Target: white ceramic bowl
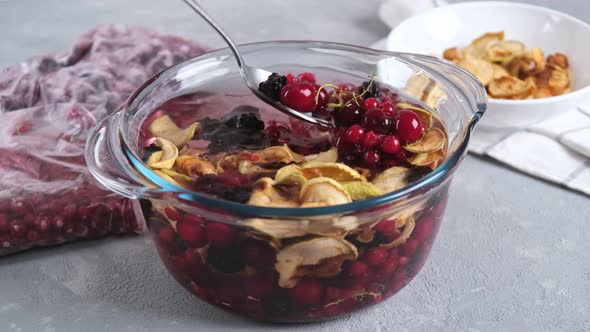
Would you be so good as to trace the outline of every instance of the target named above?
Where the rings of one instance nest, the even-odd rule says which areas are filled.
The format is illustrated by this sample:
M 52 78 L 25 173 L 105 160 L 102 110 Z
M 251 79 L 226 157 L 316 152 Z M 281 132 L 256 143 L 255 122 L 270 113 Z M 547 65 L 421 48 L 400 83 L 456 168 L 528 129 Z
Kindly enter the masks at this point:
M 481 127 L 506 128 L 523 127 L 539 122 L 562 112 L 576 107 L 590 99 L 590 26 L 579 19 L 551 9 L 525 4 L 505 2 L 468 2 L 444 6 L 410 17 L 398 25 L 388 36 L 386 50 L 419 53 L 440 56 L 447 47 L 465 47 L 474 39 L 485 32 L 505 31 L 507 39 L 522 41 L 528 47 L 539 47 L 547 54 L 561 52 L 567 55 L 570 61 L 573 85 L 572 92 L 559 96 L 541 99 L 519 100 L 503 100 L 490 98 L 486 115 L 482 121 Z

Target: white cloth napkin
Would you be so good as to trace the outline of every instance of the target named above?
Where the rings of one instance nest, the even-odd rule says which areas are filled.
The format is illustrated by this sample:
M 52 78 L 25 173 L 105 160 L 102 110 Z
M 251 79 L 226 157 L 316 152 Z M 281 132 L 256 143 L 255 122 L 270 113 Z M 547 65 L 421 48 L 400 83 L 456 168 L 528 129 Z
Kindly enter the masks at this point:
M 471 153 L 487 156 L 525 173 L 563 186 L 590 196 L 590 105 L 581 105 L 575 109 L 565 111 L 559 115 L 524 129 L 512 130 L 496 130 L 488 128 L 477 128 L 472 138 L 469 149 Z M 379 16 L 392 29 L 404 19 L 410 16 L 445 4 L 445 0 L 417 0 L 413 1 L 399 0 L 385 0 L 380 9 Z M 370 46 L 376 49 L 386 49 L 385 38 Z

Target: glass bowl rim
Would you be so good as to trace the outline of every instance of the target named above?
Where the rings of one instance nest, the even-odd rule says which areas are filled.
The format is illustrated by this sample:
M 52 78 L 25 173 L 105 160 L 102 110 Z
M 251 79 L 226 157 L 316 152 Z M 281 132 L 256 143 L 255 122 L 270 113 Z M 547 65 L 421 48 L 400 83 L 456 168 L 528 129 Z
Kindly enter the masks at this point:
M 374 208 L 395 201 L 408 196 L 425 188 L 436 185 L 454 170 L 466 152 L 472 131 L 486 109 L 486 104 L 470 105 L 477 109 L 470 120 L 466 125 L 460 146 L 451 154 L 447 160 L 425 176 L 400 189 L 375 197 L 345 204 L 322 207 L 294 208 L 269 207 L 250 205 L 217 198 L 189 190 L 169 182 L 159 176 L 151 170 L 131 148 L 127 137 L 121 134 L 124 154 L 135 170 L 143 177 L 159 187 L 158 189 L 145 189 L 141 190 L 140 198 L 156 198 L 173 195 L 183 200 L 199 203 L 209 207 L 240 214 L 260 216 L 307 217 L 349 213 Z M 297 40 L 282 40 L 278 41 L 269 41 L 240 44 L 239 47 L 265 47 L 273 45 L 289 45 L 302 47 L 314 45 L 330 49 L 343 48 L 350 52 L 377 55 L 388 55 L 408 65 L 420 67 L 423 71 L 440 78 L 436 71 L 422 64 L 413 62 L 409 57 L 429 59 L 449 64 L 447 62 L 430 56 L 408 53 L 377 50 L 365 47 L 342 43 L 319 41 Z M 175 71 L 198 61 L 218 56 L 229 55 L 229 49 L 225 47 L 206 52 L 166 68 L 143 83 L 132 93 L 121 109 L 123 114 L 132 107 L 143 92 L 156 84 L 163 74 Z M 449 84 L 456 89 L 463 89 L 451 80 L 447 80 L 444 84 Z M 474 79 L 471 74 L 461 68 L 455 68 Z M 126 171 L 127 175 L 135 176 Z

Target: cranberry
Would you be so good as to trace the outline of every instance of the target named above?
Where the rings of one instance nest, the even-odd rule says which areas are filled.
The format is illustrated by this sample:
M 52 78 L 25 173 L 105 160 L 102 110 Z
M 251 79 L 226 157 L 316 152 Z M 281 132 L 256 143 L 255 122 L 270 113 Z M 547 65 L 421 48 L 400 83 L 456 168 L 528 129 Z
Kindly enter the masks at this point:
M 18 215 L 22 215 L 26 213 L 27 212 L 27 208 L 22 198 L 14 198 L 12 201 L 12 210 L 14 214 Z
M 330 97 L 328 92 L 325 88 L 321 88 L 321 90 L 319 86 L 315 88 L 317 89 L 315 90 L 319 89 L 318 100 L 315 110 L 317 111 L 322 110 L 326 108 Z
M 253 239 L 247 239 L 242 245 L 240 250 L 240 254 L 245 263 L 251 266 L 262 269 L 267 268 L 273 268 L 276 260 L 276 254 L 275 249 L 270 246 L 267 242 Z
M 379 247 L 375 247 L 368 250 L 363 258 L 363 259 L 369 266 L 373 266 L 382 264 L 387 258 L 388 257 L 388 253 L 386 249 Z
M 401 148 L 401 144 L 398 138 L 392 135 L 389 135 L 384 138 L 381 144 L 381 150 L 386 153 L 389 154 L 395 154 L 399 152 Z
M 77 208 L 75 204 L 69 204 L 63 207 L 63 216 L 66 218 L 72 218 L 76 215 L 77 211 Z
M 315 109 L 316 105 L 315 101 L 316 91 L 315 87 L 313 83 L 305 82 L 296 82 L 294 83 L 290 83 L 284 86 L 281 91 L 281 103 L 295 110 L 302 112 L 311 112 Z
M 426 241 L 430 236 L 434 227 L 434 225 L 432 221 L 428 221 L 424 220 L 424 221 L 420 222 L 416 225 L 416 229 L 414 231 L 413 238 L 420 242 Z
M 373 227 L 374 230 L 384 235 L 394 235 L 397 231 L 397 229 L 395 221 L 391 220 L 383 220 Z
M 323 284 L 317 280 L 310 279 L 300 281 L 295 287 L 289 290 L 289 296 L 293 303 L 300 306 L 308 306 L 320 304 L 324 296 L 324 292 L 325 292 Z
M 295 77 L 292 73 L 288 73 L 286 77 L 287 77 L 287 81 L 290 83 L 296 82 L 295 81 Z
M 23 237 L 26 233 L 26 227 L 19 221 L 15 221 L 17 220 L 13 221 L 9 224 L 9 230 L 11 235 L 17 237 Z
M 356 103 L 352 102 L 347 104 L 341 108 L 334 111 L 334 119 L 337 125 L 342 126 L 350 126 L 361 122 L 363 117 L 363 112 Z
M 380 105 L 379 101 L 375 98 L 371 97 L 364 100 L 363 106 L 365 110 L 369 110 L 378 108 Z
M 39 217 L 35 218 L 33 223 L 35 228 L 40 232 L 44 232 L 48 231 L 50 227 L 50 223 L 48 218 L 45 216 L 37 216 Z
M 381 160 L 381 154 L 375 150 L 367 150 L 364 154 L 363 156 L 365 164 L 369 166 L 375 166 L 379 164 Z
M 358 279 L 363 279 L 367 277 L 369 270 L 367 264 L 361 261 L 356 261 L 352 263 L 351 263 L 349 267 L 349 272 L 348 272 L 351 277 Z
M 395 106 L 390 102 L 383 102 L 381 106 L 382 111 L 391 118 L 395 118 L 397 114 L 397 112 Z
M 300 82 L 303 82 L 316 83 L 316 78 L 314 74 L 309 72 L 306 72 L 298 75 L 296 80 Z
M 185 215 L 177 222 L 176 227 L 177 232 L 181 239 L 189 246 L 194 248 L 198 248 L 202 247 L 207 244 L 207 236 L 205 228 L 200 220 L 196 220 L 189 215 Z
M 362 143 L 366 148 L 370 149 L 375 147 L 382 143 L 383 136 L 382 135 L 376 134 L 372 131 L 368 131 L 365 135 Z
M 0 233 L 5 232 L 7 232 L 9 229 L 9 224 L 7 219 L 5 215 L 0 214 Z
M 271 121 L 269 125 L 266 127 L 265 132 L 269 139 L 271 145 L 283 145 L 289 143 L 290 139 L 291 131 L 289 127 L 282 123 L 279 123 L 275 121 Z
M 0 236 L 0 249 L 5 249 L 11 247 L 12 244 L 11 239 L 9 236 Z
M 29 242 L 35 242 L 39 239 L 39 235 L 37 231 L 33 230 L 29 230 L 26 235 L 26 237 Z
M 386 276 L 387 276 L 394 272 L 397 268 L 399 263 L 398 264 L 398 259 L 396 259 L 388 258 L 382 265 L 380 269 L 380 272 Z
M 407 266 L 409 262 L 409 258 L 405 256 L 403 256 L 399 258 L 398 263 L 399 261 L 399 266 L 402 267 Z
M 260 299 L 271 294 L 273 290 L 273 285 L 271 281 L 265 278 L 258 276 L 252 276 L 254 277 L 249 277 L 244 280 L 244 287 L 246 291 L 247 295 L 255 298 Z
M 194 249 L 186 249 L 183 256 L 187 266 L 193 269 L 195 268 L 198 269 L 203 267 L 203 259 L 199 253 L 199 252 Z
M 342 83 L 337 85 L 339 90 L 342 91 L 350 91 L 354 90 L 355 86 L 349 83 Z
M 50 225 L 52 230 L 59 231 L 64 228 L 65 224 L 65 223 L 62 217 L 58 216 L 56 216 L 51 220 Z
M 403 109 L 398 111 L 398 119 L 396 125 L 396 131 L 399 138 L 404 144 L 412 143 L 415 142 L 421 138 L 425 130 L 419 117 L 416 113 L 410 110 Z
M 387 116 L 382 110 L 376 109 L 371 109 L 364 114 L 363 121 L 363 125 L 367 130 L 371 130 L 377 134 L 381 134 L 385 135 L 390 133 L 392 129 L 393 123 L 392 119 Z
M 362 143 L 362 142 L 364 138 L 365 132 L 364 128 L 359 125 L 353 125 L 347 129 L 344 135 L 345 139 L 349 142 L 351 143 L 358 144 Z
M 228 248 L 233 246 L 234 242 L 237 237 L 237 231 L 230 226 L 222 223 L 210 223 L 206 225 L 207 237 L 211 245 L 220 248 Z
M 158 239 L 163 243 L 170 243 L 174 240 L 175 236 L 175 232 L 173 228 L 171 226 L 167 226 L 162 228 L 161 228 L 158 233 Z
M 415 239 L 409 239 L 411 240 L 407 241 L 402 250 L 402 252 L 404 255 L 405 256 L 409 256 L 413 255 L 416 251 L 419 245 L 419 241 L 418 241 Z

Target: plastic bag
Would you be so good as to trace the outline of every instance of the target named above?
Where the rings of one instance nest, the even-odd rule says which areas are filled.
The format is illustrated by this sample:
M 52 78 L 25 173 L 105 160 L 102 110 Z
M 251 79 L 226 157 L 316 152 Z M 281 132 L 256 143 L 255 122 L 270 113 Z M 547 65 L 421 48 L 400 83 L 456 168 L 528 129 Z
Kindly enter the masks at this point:
M 79 239 L 93 238 L 110 234 L 129 234 L 143 231 L 145 226 L 138 203 L 113 194 L 100 186 L 89 173 L 85 165 L 83 153 L 87 135 L 97 121 L 116 109 L 140 83 L 167 67 L 201 53 L 205 50 L 198 45 L 177 37 L 160 35 L 143 28 L 109 25 L 96 28 L 83 35 L 65 56 L 43 55 L 0 71 L 0 255 L 16 252 L 36 246 L 51 245 Z

